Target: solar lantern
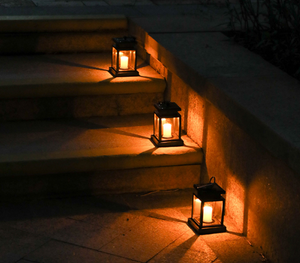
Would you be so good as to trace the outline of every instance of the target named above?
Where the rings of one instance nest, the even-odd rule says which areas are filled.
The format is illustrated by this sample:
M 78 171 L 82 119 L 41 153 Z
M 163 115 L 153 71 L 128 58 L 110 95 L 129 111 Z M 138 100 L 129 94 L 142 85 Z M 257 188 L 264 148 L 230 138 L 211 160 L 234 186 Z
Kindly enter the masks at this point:
M 139 74 L 137 70 L 137 60 L 136 39 L 133 37 L 128 37 L 124 36 L 126 37 L 117 38 L 113 38 L 114 43 L 112 46 L 112 51 L 111 68 L 110 66 L 109 71 L 114 77 L 133 76 L 138 76 Z
M 201 234 L 206 234 L 215 233 L 226 232 L 226 226 L 224 226 L 225 202 L 225 198 L 221 195 L 227 193 L 219 185 L 215 183 L 215 177 L 212 177 L 209 183 L 204 185 L 194 184 L 195 192 L 192 199 L 192 209 L 191 218 L 188 219 L 188 224 L 196 233 Z
M 157 109 L 154 111 L 153 126 L 153 135 L 151 136 L 151 140 L 154 145 L 158 147 L 177 146 L 181 146 L 184 144 L 181 138 L 181 116 L 178 111 L 181 111 L 181 108 L 174 102 L 160 102 L 153 105 Z

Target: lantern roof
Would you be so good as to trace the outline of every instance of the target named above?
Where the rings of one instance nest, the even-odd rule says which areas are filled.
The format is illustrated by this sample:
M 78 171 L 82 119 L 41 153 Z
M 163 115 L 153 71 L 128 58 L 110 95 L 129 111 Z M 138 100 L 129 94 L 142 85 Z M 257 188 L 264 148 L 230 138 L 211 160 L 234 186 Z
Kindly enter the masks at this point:
M 155 104 L 154 105 L 155 108 L 159 111 L 173 111 L 171 112 L 177 111 L 175 112 L 181 111 L 181 108 L 174 102 L 167 102 L 163 101 L 165 102 L 159 102 Z
M 137 42 L 136 43 L 136 38 L 134 37 L 128 36 L 130 37 L 123 36 L 125 37 L 113 38 L 114 43 L 115 41 L 115 46 L 120 49 L 125 48 L 134 48 L 134 47 Z
M 199 195 L 207 195 L 205 194 L 212 195 L 218 195 L 225 194 L 226 192 L 225 190 L 220 187 L 216 182 L 215 184 L 215 180 L 212 183 L 212 179 L 215 179 L 215 176 L 210 179 L 210 183 L 204 185 L 196 184 L 195 183 L 194 187 L 197 191 Z

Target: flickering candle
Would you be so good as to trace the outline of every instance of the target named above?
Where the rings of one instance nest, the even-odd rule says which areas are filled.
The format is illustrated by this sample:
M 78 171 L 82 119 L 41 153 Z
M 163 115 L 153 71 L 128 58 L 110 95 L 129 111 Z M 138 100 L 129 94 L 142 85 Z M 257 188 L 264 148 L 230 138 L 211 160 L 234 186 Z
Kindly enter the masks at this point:
M 166 123 L 164 124 L 163 125 L 163 137 L 166 138 L 171 138 L 172 136 L 172 131 L 171 133 L 172 129 L 172 125 L 170 123 Z
M 128 69 L 128 57 L 126 56 L 121 56 L 120 59 L 121 60 L 120 67 L 122 69 Z
M 213 222 L 212 217 L 212 207 L 210 206 L 204 206 L 203 211 L 204 209 L 203 214 L 203 222 L 207 223 L 211 223 Z

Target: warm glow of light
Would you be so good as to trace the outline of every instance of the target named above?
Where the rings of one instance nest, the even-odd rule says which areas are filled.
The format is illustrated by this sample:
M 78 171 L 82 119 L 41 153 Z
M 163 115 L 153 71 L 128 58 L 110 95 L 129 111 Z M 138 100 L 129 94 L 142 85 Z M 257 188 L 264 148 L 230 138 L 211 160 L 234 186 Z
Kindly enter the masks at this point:
M 195 201 L 194 208 L 193 206 L 194 212 L 194 216 L 200 216 L 200 207 L 201 203 L 200 199 L 196 198 Z
M 121 56 L 120 59 L 121 60 L 120 64 L 120 68 L 123 69 L 128 69 L 128 57 L 126 56 Z
M 163 137 L 166 138 L 171 138 L 172 136 L 172 125 L 170 123 L 167 123 L 163 124 Z
M 203 214 L 203 222 L 207 223 L 211 223 L 213 222 L 212 217 L 212 207 L 210 206 L 204 206 L 203 211 L 204 209 Z

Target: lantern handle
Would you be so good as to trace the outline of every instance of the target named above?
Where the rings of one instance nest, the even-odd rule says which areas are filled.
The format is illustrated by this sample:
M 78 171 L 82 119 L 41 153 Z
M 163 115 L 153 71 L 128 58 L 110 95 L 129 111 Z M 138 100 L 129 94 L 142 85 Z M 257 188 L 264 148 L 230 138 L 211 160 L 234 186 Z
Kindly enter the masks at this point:
M 211 177 L 209 182 L 212 183 L 212 180 L 214 180 L 213 184 L 214 182 L 215 184 L 215 177 Z

